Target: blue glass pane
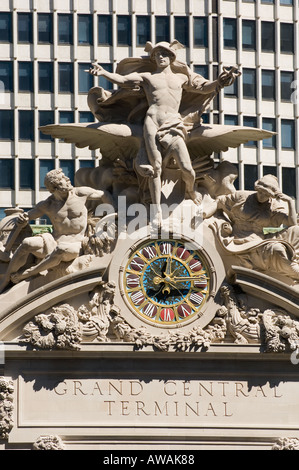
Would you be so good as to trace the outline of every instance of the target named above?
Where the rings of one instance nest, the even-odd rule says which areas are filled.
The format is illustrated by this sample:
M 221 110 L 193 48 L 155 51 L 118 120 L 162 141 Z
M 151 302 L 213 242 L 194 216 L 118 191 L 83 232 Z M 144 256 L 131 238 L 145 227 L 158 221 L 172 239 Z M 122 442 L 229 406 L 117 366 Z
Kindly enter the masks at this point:
M 0 13 L 0 42 L 8 42 L 8 43 L 12 42 L 12 17 L 11 13 L 7 12 L 2 12 L 4 13 Z
M 59 66 L 59 92 L 73 93 L 73 64 L 71 63 L 60 63 Z
M 189 47 L 189 18 L 187 17 L 175 17 L 175 38 L 182 44 L 186 47 Z
M 14 160 L 10 159 L 0 159 L 0 187 L 4 189 L 14 189 L 14 164 L 15 164 Z
M 19 91 L 24 92 L 33 92 L 33 63 L 31 62 L 19 62 L 18 67 L 19 67 L 18 71 L 19 75 Z
M 80 168 L 93 168 L 95 167 L 95 163 L 94 160 L 80 160 L 79 163 L 80 164 Z
M 72 111 L 61 111 L 59 114 L 59 122 L 62 124 L 66 124 L 75 122 L 74 121 L 74 112 Z
M 107 90 L 111 90 L 113 89 L 113 85 L 112 82 L 111 82 L 104 77 L 100 76 L 98 82 L 100 87 L 101 87 Z M 109 72 L 112 72 L 112 64 L 102 64 L 104 63 L 100 64 L 103 68 Z
M 99 15 L 98 20 L 98 43 L 104 45 L 112 45 L 112 17 L 109 15 Z
M 61 44 L 73 44 L 73 16 L 69 14 L 59 14 L 58 17 L 58 42 Z
M 65 175 L 66 176 L 70 179 L 72 184 L 74 184 L 74 161 L 72 160 L 60 160 L 60 167 Z
M 223 29 L 224 47 L 229 48 L 236 48 L 237 44 L 237 38 L 236 21 L 235 19 L 231 19 L 225 18 L 223 21 Z
M 14 115 L 13 111 L 9 110 L 0 110 L 0 139 L 5 140 L 13 140 L 14 136 Z
M 93 76 L 86 72 L 85 70 L 87 70 L 90 68 L 90 64 L 79 64 L 78 72 L 79 74 L 79 92 L 82 93 L 86 93 L 90 90 L 89 89 L 93 87 Z
M 44 180 L 47 173 L 55 168 L 54 161 L 52 160 L 40 160 L 40 170 L 39 174 L 40 180 L 40 187 L 41 189 L 45 189 Z
M 252 127 L 256 128 L 257 126 L 257 119 L 254 117 L 244 117 L 243 120 L 243 125 L 247 127 Z M 250 141 L 244 144 L 244 145 L 248 147 L 255 147 L 257 146 L 257 142 L 255 141 Z
M 118 44 L 119 45 L 131 46 L 131 17 L 129 16 L 118 16 L 117 26 L 117 30 Z
M 94 43 L 93 42 L 93 29 L 92 16 L 90 15 L 79 15 L 78 18 L 78 41 L 79 45 L 90 44 Z
M 294 80 L 294 73 L 292 72 L 281 72 L 280 76 L 281 82 L 281 99 L 286 101 L 290 101 L 291 100 L 291 96 L 294 91 L 294 87 L 292 87 L 292 84 Z
M 53 63 L 51 62 L 41 62 L 38 64 L 38 68 L 39 90 L 41 92 L 50 92 L 50 93 L 54 91 L 54 81 L 53 76 L 54 72 Z
M 3 84 L 4 87 L 4 91 L 9 92 L 13 91 L 13 66 L 12 62 L 4 61 L 0 61 L 0 80 Z
M 281 142 L 282 148 L 287 149 L 294 149 L 295 147 L 295 128 L 294 121 L 288 120 L 282 120 L 281 123 Z
M 32 14 L 30 13 L 18 13 L 18 42 L 25 43 L 32 43 L 33 37 L 32 32 L 33 34 Z
M 52 43 L 53 41 L 53 19 L 52 14 L 38 14 L 38 39 L 39 43 Z
M 35 167 L 34 160 L 29 159 L 27 160 L 21 159 L 19 162 L 19 171 L 20 185 L 20 189 L 34 189 L 34 181 Z
M 282 168 L 282 187 L 283 193 L 284 193 L 291 197 L 296 198 L 296 169 L 294 168 Z
M 250 191 L 254 190 L 254 184 L 257 180 L 258 178 L 258 167 L 255 165 L 244 165 L 244 189 L 246 190 L 250 190 Z
M 237 126 L 238 124 L 238 116 L 232 115 L 225 115 L 224 120 L 224 124 L 227 125 Z
M 54 122 L 54 112 L 52 111 L 40 111 L 39 114 L 39 126 L 45 126 L 49 124 L 53 124 Z M 40 132 L 40 140 L 46 141 L 50 141 L 54 139 L 51 138 L 51 136 L 43 134 L 44 133 Z
M 205 47 L 209 46 L 208 45 L 208 27 L 207 18 L 205 17 L 195 17 L 194 20 L 194 46 Z
M 275 119 L 271 118 L 264 118 L 262 124 L 263 129 L 267 130 L 271 132 L 276 132 L 276 123 Z M 275 148 L 276 146 L 276 136 L 273 136 L 273 137 L 266 139 L 263 140 L 263 147 L 266 148 Z
M 151 28 L 150 17 L 148 16 L 138 16 L 137 19 L 137 46 L 145 46 L 146 42 L 150 40 L 151 38 Z
M 33 141 L 34 139 L 34 112 L 29 110 L 22 110 L 24 111 L 19 111 L 19 139 L 22 140 L 26 140 Z
M 242 45 L 244 49 L 255 49 L 256 45 L 256 31 L 255 22 L 253 21 L 249 21 L 245 20 L 242 24 Z
M 170 34 L 170 30 L 169 17 L 167 16 L 157 16 L 156 19 L 156 43 L 160 42 L 165 41 L 169 42 Z
M 86 111 L 87 112 L 80 112 L 79 115 L 79 122 L 82 123 L 90 123 L 95 121 L 94 115 L 90 112 Z

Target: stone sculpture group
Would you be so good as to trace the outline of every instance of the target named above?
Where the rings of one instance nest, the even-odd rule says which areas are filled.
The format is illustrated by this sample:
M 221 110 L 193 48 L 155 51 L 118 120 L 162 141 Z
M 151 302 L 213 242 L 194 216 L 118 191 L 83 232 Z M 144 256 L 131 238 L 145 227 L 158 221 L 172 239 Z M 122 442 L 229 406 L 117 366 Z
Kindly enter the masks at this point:
M 82 253 L 82 246 L 88 225 L 87 201 L 96 200 L 96 206 L 100 202 L 116 204 L 118 195 L 126 195 L 128 203 L 137 202 L 150 202 L 155 208 L 155 218 L 152 223 L 161 226 L 163 222 L 161 203 L 165 181 L 171 179 L 181 182 L 181 191 L 175 193 L 176 203 L 189 199 L 203 208 L 203 216 L 210 221 L 210 225 L 224 250 L 235 256 L 240 264 L 263 272 L 274 271 L 284 274 L 294 280 L 299 280 L 299 250 L 297 216 L 293 199 L 281 193 L 276 177 L 269 175 L 256 182 L 255 192 L 235 191 L 233 182 L 237 176 L 235 166 L 225 161 L 216 166 L 211 157 L 212 152 L 234 147 L 253 139 L 259 140 L 269 136 L 269 132 L 257 129 L 214 125 L 205 126 L 202 121 L 202 115 L 211 101 L 222 88 L 232 84 L 239 74 L 236 69 L 224 70 L 216 80 L 211 82 L 194 73 L 183 63 L 177 60 L 177 50 L 183 47 L 177 40 L 171 43 L 147 44 L 145 49 L 150 56 L 137 59 L 125 59 L 119 65 L 116 73 L 108 72 L 95 63 L 89 72 L 93 75 L 100 75 L 120 87 L 115 92 L 108 92 L 98 87 L 91 89 L 88 96 L 88 103 L 99 123 L 86 125 L 52 125 L 44 127 L 42 131 L 56 137 L 62 137 L 68 142 L 74 142 L 80 147 L 100 148 L 103 156 L 102 163 L 95 169 L 79 170 L 76 176 L 76 187 L 72 186 L 61 170 L 54 170 L 47 175 L 45 183 L 51 195 L 27 213 L 20 213 L 15 218 L 10 235 L 5 237 L 5 218 L 3 224 L 2 261 L 6 263 L 0 286 L 0 290 L 47 270 L 52 270 L 62 263 L 72 264 L 75 270 L 75 262 Z M 46 213 L 53 225 L 53 234 L 45 233 L 32 237 L 26 236 L 14 251 L 9 237 L 19 235 L 30 220 L 36 219 Z M 270 233 L 264 233 L 270 227 Z

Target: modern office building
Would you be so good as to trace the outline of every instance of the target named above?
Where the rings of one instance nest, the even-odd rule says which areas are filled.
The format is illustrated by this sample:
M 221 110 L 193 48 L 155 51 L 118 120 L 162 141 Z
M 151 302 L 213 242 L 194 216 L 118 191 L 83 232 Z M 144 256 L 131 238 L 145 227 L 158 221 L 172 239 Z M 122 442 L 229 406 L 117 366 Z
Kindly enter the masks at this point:
M 39 126 L 51 123 L 88 122 L 95 120 L 89 110 L 86 99 L 89 88 L 98 84 L 108 89 L 114 86 L 102 78 L 93 77 L 85 72 L 95 60 L 109 70 L 115 70 L 117 63 L 123 58 L 144 55 L 145 41 L 179 40 L 186 48 L 179 51 L 179 59 L 186 61 L 193 70 L 212 80 L 227 66 L 236 65 L 243 74 L 233 86 L 222 90 L 205 116 L 205 121 L 217 124 L 234 124 L 264 128 L 277 132 L 276 136 L 261 142 L 252 142 L 219 155 L 215 155 L 215 159 L 228 159 L 239 167 L 238 188 L 253 189 L 253 183 L 259 177 L 268 173 L 277 175 L 282 190 L 299 201 L 299 111 L 296 99 L 299 95 L 298 68 L 299 15 L 298 0 L 119 0 L 1 0 L 0 15 L 0 219 L 4 214 L 4 208 L 18 206 L 29 209 L 45 197 L 44 176 L 49 170 L 60 166 L 72 180 L 76 170 L 83 166 L 97 166 L 100 158 L 100 153 L 76 147 L 40 133 Z

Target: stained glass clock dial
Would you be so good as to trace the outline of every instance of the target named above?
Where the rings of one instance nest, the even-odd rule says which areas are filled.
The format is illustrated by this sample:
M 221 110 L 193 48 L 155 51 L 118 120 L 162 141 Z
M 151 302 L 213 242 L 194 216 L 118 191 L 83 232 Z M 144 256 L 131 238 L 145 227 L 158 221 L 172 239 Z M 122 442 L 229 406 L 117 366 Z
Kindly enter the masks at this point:
M 169 240 L 151 240 L 135 250 L 129 259 L 124 271 L 124 287 L 126 298 L 131 308 L 137 316 L 141 317 L 157 325 L 167 325 L 182 324 L 191 318 L 199 315 L 209 294 L 210 280 L 208 268 L 202 254 L 199 250 L 190 250 L 188 246 L 181 241 Z

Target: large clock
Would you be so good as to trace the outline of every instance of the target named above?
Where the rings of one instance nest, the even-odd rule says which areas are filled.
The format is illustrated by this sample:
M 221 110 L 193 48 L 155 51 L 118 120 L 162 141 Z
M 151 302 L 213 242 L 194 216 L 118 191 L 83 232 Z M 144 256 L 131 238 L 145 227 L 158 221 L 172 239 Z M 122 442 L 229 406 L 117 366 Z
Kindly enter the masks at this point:
M 148 240 L 135 248 L 129 257 L 123 271 L 123 290 L 126 301 L 130 309 L 137 317 L 157 326 L 179 326 L 200 316 L 210 292 L 210 274 L 208 264 L 201 250 L 191 249 L 189 244 L 181 240 L 161 239 L 159 240 Z

